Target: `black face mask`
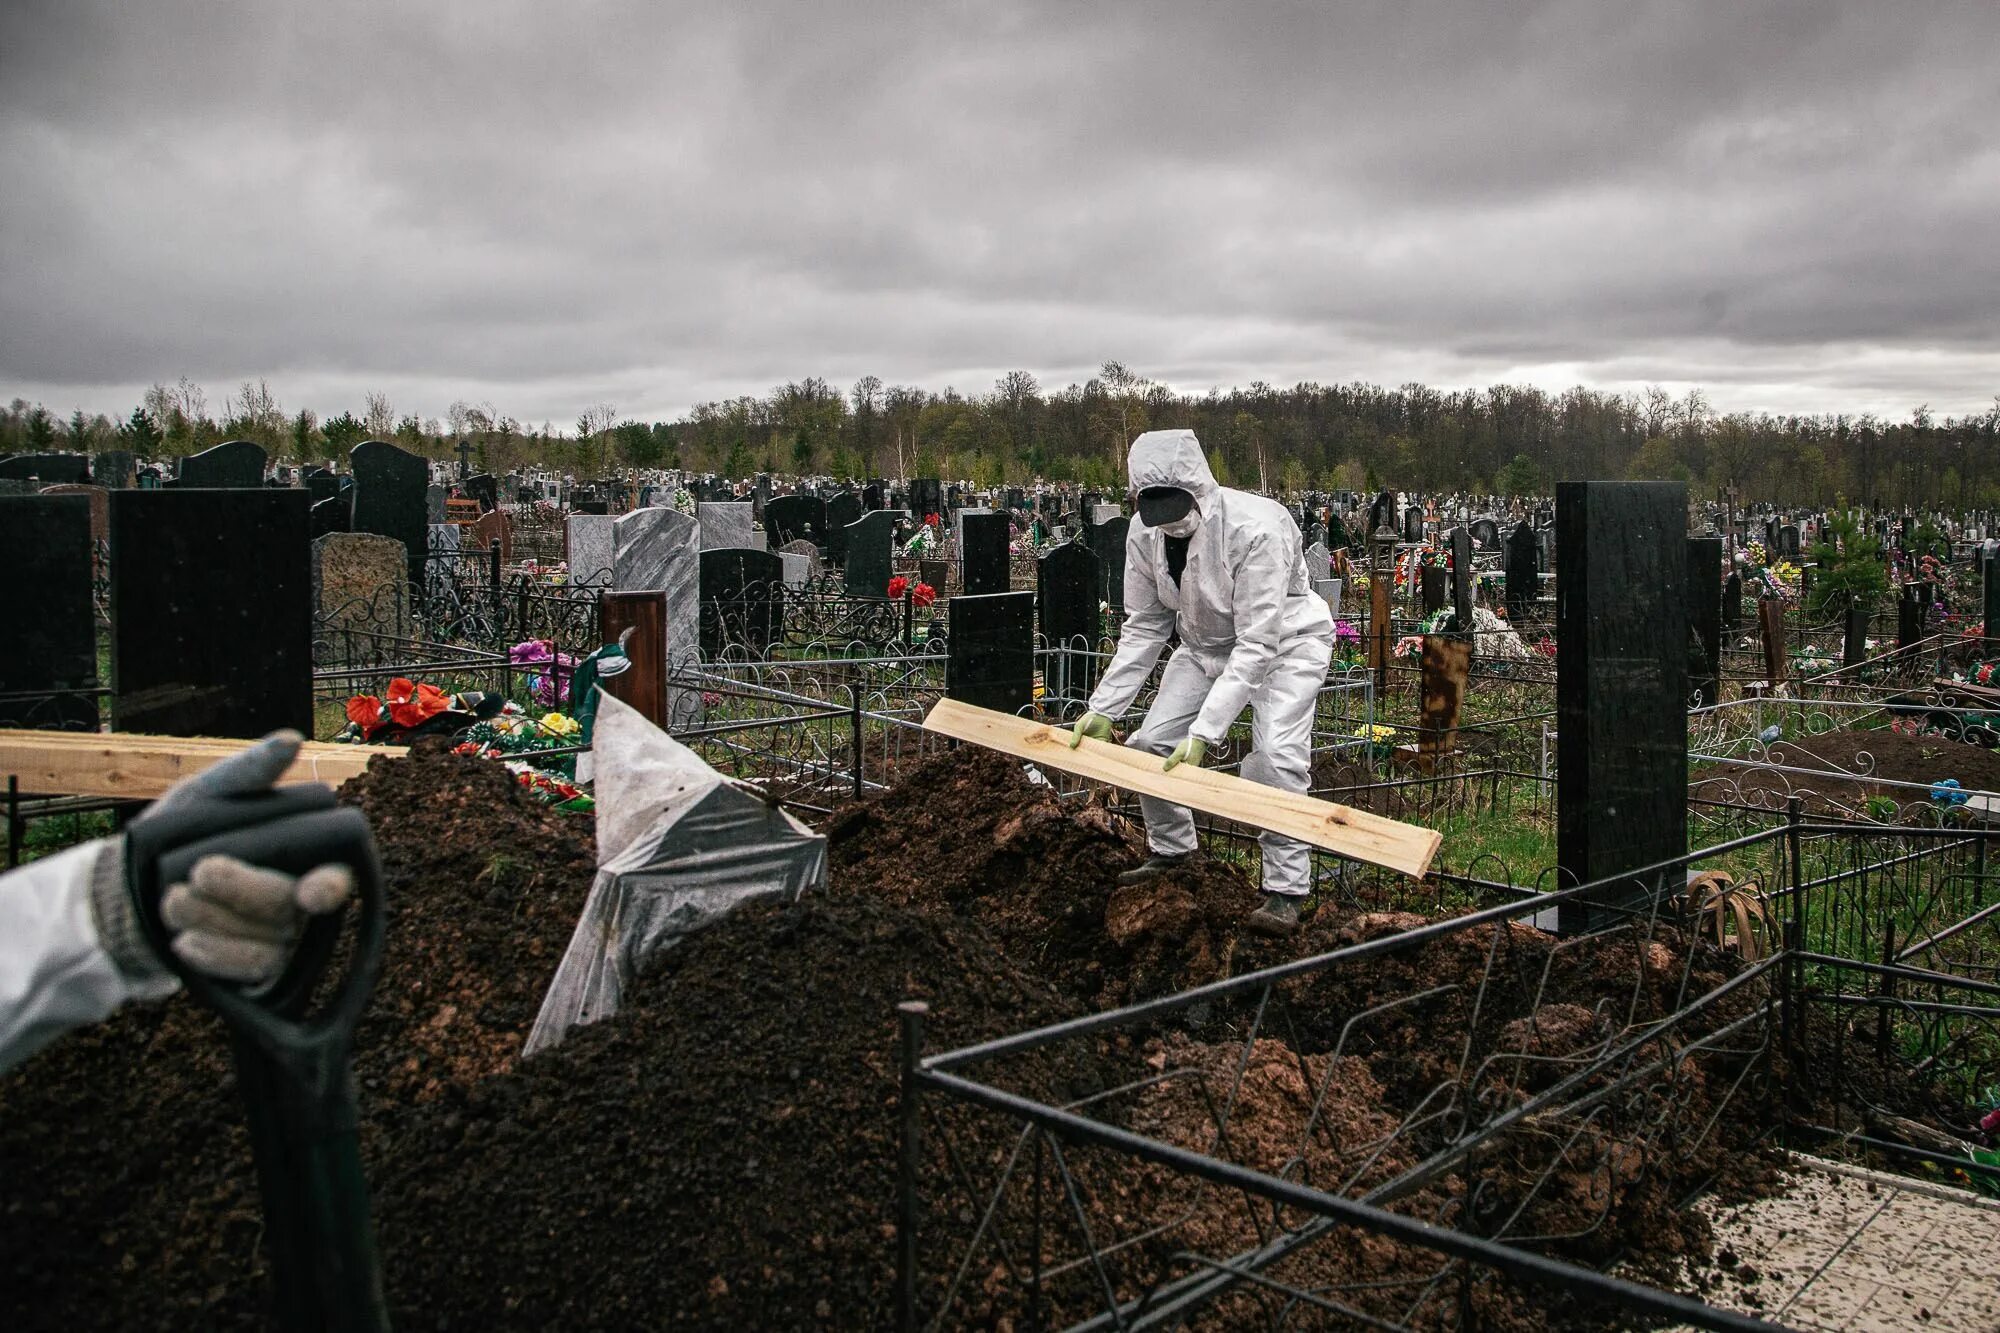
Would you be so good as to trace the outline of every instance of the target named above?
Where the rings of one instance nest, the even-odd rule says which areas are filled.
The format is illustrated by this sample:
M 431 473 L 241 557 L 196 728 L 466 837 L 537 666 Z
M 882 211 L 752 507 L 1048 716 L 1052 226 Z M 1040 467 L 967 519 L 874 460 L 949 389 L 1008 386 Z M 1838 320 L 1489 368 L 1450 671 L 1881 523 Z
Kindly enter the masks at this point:
M 1172 486 L 1156 486 L 1142 489 L 1137 496 L 1137 509 L 1142 522 L 1151 527 L 1163 527 L 1185 518 L 1195 507 L 1194 495 L 1184 488 Z

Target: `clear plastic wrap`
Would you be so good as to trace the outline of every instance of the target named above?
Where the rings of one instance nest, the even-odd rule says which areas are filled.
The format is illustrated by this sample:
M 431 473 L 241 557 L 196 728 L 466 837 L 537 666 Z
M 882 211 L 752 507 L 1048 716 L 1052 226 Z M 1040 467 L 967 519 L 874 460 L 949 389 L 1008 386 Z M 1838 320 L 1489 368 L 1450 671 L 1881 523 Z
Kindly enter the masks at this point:
M 633 977 L 648 960 L 744 902 L 771 896 L 793 897 L 825 884 L 826 840 L 758 794 L 733 783 L 629 707 L 606 695 L 599 702 L 594 738 L 599 865 L 594 883 L 525 1046 L 527 1055 L 556 1044 L 571 1027 L 615 1014 Z

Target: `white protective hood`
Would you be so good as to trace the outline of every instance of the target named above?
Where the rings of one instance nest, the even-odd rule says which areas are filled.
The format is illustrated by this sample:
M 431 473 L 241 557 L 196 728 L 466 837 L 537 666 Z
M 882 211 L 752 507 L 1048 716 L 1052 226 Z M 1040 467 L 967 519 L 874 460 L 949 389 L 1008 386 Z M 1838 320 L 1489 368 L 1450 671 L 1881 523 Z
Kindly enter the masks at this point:
M 1128 464 L 1130 494 L 1135 504 L 1138 492 L 1152 487 L 1175 487 L 1189 491 L 1195 498 L 1197 507 L 1206 519 L 1219 489 L 1194 431 L 1181 429 L 1145 432 L 1137 437 L 1130 448 Z

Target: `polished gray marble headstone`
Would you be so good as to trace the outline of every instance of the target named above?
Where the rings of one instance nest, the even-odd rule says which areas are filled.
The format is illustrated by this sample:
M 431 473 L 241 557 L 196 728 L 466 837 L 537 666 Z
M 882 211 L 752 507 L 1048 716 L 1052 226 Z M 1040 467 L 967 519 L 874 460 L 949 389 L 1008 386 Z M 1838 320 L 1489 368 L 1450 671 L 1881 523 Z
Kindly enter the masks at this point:
M 1331 553 L 1325 545 L 1315 542 L 1305 548 L 1304 557 L 1308 578 L 1316 583 L 1325 580 L 1329 575 L 1331 567 Z
M 721 549 L 758 549 L 764 546 L 763 535 L 754 528 L 751 503 L 738 501 L 716 502 L 699 503 L 697 512 L 701 528 L 701 546 L 702 550 Z
M 615 559 L 614 518 L 606 515 L 571 514 L 567 520 L 569 584 L 576 587 L 605 587 L 611 585 Z
M 671 672 L 700 658 L 700 525 L 694 517 L 666 508 L 648 508 L 612 520 L 613 586 L 622 591 L 665 591 L 665 658 Z M 670 685 L 668 695 L 670 728 L 695 725 L 701 720 L 699 691 L 686 691 Z

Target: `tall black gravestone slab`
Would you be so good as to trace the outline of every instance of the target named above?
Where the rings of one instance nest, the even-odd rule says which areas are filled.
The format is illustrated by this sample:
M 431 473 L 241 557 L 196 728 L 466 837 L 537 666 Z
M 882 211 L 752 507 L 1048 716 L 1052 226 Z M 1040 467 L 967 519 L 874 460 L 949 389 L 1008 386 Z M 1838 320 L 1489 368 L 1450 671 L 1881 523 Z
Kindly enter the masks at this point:
M 1035 593 L 1008 593 L 955 596 L 948 603 L 949 633 L 945 692 L 948 698 L 1012 714 L 1033 703 Z
M 944 513 L 944 494 L 941 480 L 934 478 L 917 478 L 910 481 L 909 509 L 920 522 L 930 515 Z
M 312 612 L 307 495 L 300 489 L 174 490 L 170 492 L 120 491 L 110 496 L 115 729 L 178 736 L 259 737 L 278 727 L 312 731 Z
M 1499 534 L 1497 522 L 1489 518 L 1475 519 L 1470 526 L 1473 540 L 1479 549 L 1488 551 L 1496 549 L 1499 544 Z
M 481 473 L 466 477 L 459 484 L 465 495 L 479 502 L 482 514 L 494 512 L 499 506 L 498 481 L 490 474 Z
M 863 515 L 861 519 L 846 529 L 846 560 L 844 568 L 844 589 L 848 596 L 883 597 L 892 574 L 892 544 L 895 525 L 901 515 L 890 510 L 875 510 Z
M 871 481 L 862 491 L 862 501 L 863 509 L 870 512 L 882 509 L 885 505 L 887 490 L 883 483 Z
M 1540 552 L 1538 538 L 1529 523 L 1521 522 L 1508 535 L 1505 554 L 1506 602 L 1510 616 L 1517 620 L 1530 612 L 1539 596 Z
M 429 466 L 425 459 L 379 439 L 356 444 L 349 454 L 354 483 L 349 525 L 351 531 L 392 537 L 403 542 L 410 555 L 412 587 L 423 587 L 428 530 L 426 499 Z
M 825 540 L 822 545 L 824 558 L 837 566 L 846 563 L 848 528 L 860 520 L 863 510 L 861 498 L 851 491 L 843 491 L 827 500 L 824 521 Z
M 1867 659 L 1867 636 L 1870 625 L 1870 613 L 1866 605 L 1849 606 L 1845 616 L 1843 647 L 1843 667 L 1854 667 Z
M 1393 493 L 1385 490 L 1379 494 L 1371 504 L 1368 522 L 1369 530 L 1364 539 L 1372 540 L 1374 533 L 1384 528 L 1394 530 L 1399 526 L 1395 499 Z
M 1037 563 L 1037 591 L 1041 635 L 1047 648 L 1058 651 L 1052 658 L 1046 687 L 1055 698 L 1081 700 L 1095 688 L 1099 663 L 1093 655 L 1102 635 L 1099 562 L 1087 546 L 1079 541 L 1058 545 Z
M 7 590 L 0 603 L 0 727 L 95 731 L 99 724 L 97 685 L 95 613 L 92 600 L 93 546 L 89 498 L 78 494 L 0 498 L 0 569 L 6 570 Z
M 1687 541 L 1687 602 L 1689 613 L 1689 641 L 1691 687 L 1698 695 L 1700 707 L 1711 707 L 1719 701 L 1722 587 L 1721 578 L 1722 540 L 1718 537 L 1689 537 Z
M 1440 566 L 1424 565 L 1419 569 L 1419 613 L 1427 618 L 1444 609 L 1447 599 L 1448 572 Z
M 1422 511 L 1413 505 L 1403 512 L 1403 541 L 1410 543 L 1418 543 L 1424 540 Z
M 181 488 L 242 489 L 263 487 L 268 455 L 261 446 L 245 439 L 225 442 L 181 460 L 178 475 Z
M 1110 606 L 1114 612 L 1122 612 L 1124 605 L 1124 583 L 1126 563 L 1126 548 L 1130 527 L 1130 518 L 1122 516 L 1087 528 L 1087 540 L 1099 563 L 1101 582 L 1100 600 Z
M 1740 628 L 1742 607 L 1742 578 L 1740 572 L 1733 570 L 1723 582 L 1721 613 L 1721 623 L 1724 630 L 1732 632 Z
M 82 454 L 56 453 L 29 453 L 0 458 L 0 479 L 15 480 L 38 479 L 42 485 L 89 484 L 89 457 Z
M 137 457 L 132 452 L 124 450 L 109 450 L 97 453 L 91 463 L 91 475 L 95 484 L 111 489 L 130 489 L 135 486 Z
M 1560 905 L 1557 926 L 1563 934 L 1584 931 L 1617 919 L 1617 908 L 1641 905 L 1663 885 L 1614 877 L 1686 854 L 1687 569 L 1685 484 L 1637 482 L 1564 482 L 1557 485 L 1557 554 L 1558 868 L 1563 884 L 1605 884 L 1599 892 Z
M 1337 551 L 1349 548 L 1353 543 L 1342 519 L 1337 512 L 1330 514 L 1324 541 L 1330 550 Z
M 730 645 L 746 647 L 760 656 L 768 653 L 772 644 L 783 637 L 783 560 L 777 553 L 753 548 L 716 548 L 699 552 L 700 637 L 703 654 L 711 660 L 719 659 Z
M 801 495 L 788 495 L 771 498 L 763 507 L 763 521 L 769 544 L 773 550 L 795 540 L 806 540 L 823 547 L 826 543 L 827 503 L 813 496 Z
M 1923 636 L 1925 616 L 1925 604 L 1920 598 L 1917 584 L 1904 584 L 1898 603 L 1898 649 L 1906 649 L 1920 641 Z
M 1008 592 L 1011 586 L 1010 555 L 1011 521 L 1005 513 L 978 514 L 968 512 L 962 519 L 963 540 L 961 554 L 961 595 L 984 595 Z
M 1473 538 L 1468 528 L 1462 525 L 1453 530 L 1450 545 L 1452 564 L 1451 576 L 1455 633 L 1470 635 L 1474 632 L 1474 571 Z

